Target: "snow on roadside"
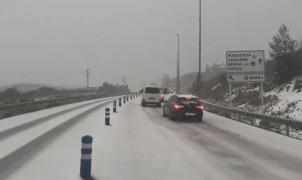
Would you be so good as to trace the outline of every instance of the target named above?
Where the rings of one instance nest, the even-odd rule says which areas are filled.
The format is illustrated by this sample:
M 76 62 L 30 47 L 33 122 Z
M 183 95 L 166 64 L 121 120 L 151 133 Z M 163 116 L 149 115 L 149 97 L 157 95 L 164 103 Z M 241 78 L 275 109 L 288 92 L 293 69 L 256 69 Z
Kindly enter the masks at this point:
M 278 102 L 270 107 L 267 108 L 267 112 L 271 114 L 280 115 L 278 116 L 290 118 L 302 121 L 302 91 L 299 92 L 298 90 L 294 88 L 295 84 L 295 79 L 288 84 L 284 86 L 276 88 L 271 91 L 266 93 L 265 96 L 273 95 L 277 96 L 278 100 Z
M 19 115 L 6 118 L 0 120 L 0 132 L 4 131 L 17 126 L 33 121 L 39 118 L 40 118 L 56 113 L 82 105 L 91 103 L 96 102 L 101 100 L 105 100 L 110 99 L 110 97 L 108 98 L 103 98 L 99 99 L 91 100 L 75 103 L 64 105 L 63 105 L 42 110 Z

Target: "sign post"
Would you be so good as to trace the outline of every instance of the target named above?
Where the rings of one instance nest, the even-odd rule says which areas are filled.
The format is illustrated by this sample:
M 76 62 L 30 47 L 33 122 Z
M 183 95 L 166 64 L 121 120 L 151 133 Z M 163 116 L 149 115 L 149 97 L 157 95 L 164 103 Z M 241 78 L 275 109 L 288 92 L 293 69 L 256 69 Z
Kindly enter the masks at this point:
M 232 96 L 232 85 L 233 84 L 229 83 L 229 90 L 230 102 L 230 106 L 232 106 L 232 98 L 231 100 Z
M 261 101 L 262 109 L 261 109 L 263 114 L 264 110 L 264 84 L 265 83 L 261 82 L 261 95 L 260 93 Z
M 247 83 L 249 82 L 260 83 L 260 92 L 262 107 L 262 112 L 264 109 L 264 97 L 263 99 L 264 93 L 263 85 L 265 78 L 265 55 L 264 50 L 251 50 L 249 51 L 226 51 L 226 56 L 227 80 L 229 84 L 230 94 L 230 98 L 232 94 L 231 91 L 231 83 Z

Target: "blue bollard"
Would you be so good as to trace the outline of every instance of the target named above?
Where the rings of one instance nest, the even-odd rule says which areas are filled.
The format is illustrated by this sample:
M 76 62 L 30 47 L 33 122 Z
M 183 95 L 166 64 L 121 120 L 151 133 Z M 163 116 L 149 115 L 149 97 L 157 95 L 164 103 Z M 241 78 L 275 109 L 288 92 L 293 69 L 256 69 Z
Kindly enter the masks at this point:
M 126 96 L 124 96 L 124 103 L 126 103 Z
M 110 108 L 106 108 L 105 111 L 105 125 L 110 126 Z
M 91 136 L 87 135 L 82 137 L 82 141 L 81 156 L 80 174 L 80 176 L 84 179 L 86 179 L 91 178 L 91 164 L 92 160 L 91 156 L 92 152 L 92 145 L 93 137 Z
M 122 105 L 122 98 L 120 96 L 119 101 L 119 107 L 123 106 Z
M 117 112 L 116 105 L 116 101 L 113 101 L 113 112 L 116 113 Z
M 129 101 L 129 95 L 127 95 L 127 101 Z

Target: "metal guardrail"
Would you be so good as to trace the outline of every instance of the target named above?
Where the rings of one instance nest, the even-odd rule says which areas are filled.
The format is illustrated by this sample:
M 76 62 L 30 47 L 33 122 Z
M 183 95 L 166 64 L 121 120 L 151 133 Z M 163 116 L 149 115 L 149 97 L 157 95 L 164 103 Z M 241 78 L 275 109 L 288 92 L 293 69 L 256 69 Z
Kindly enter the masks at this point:
M 268 130 L 272 131 L 288 136 L 290 136 L 290 132 L 293 130 L 302 130 L 302 121 L 272 116 L 264 114 L 249 112 L 241 110 L 236 109 L 231 107 L 227 107 L 214 104 L 202 100 L 200 101 L 204 104 L 207 111 L 211 112 L 242 122 L 250 125 L 255 126 Z
M 98 94 L 92 94 L 88 95 L 87 94 L 83 95 L 75 95 L 77 96 L 72 95 L 65 97 L 58 97 L 51 99 L 36 101 L 32 101 L 17 103 L 4 105 L 0 105 L 0 119 L 20 114 L 31 112 L 48 108 L 57 106 L 62 105 L 79 102 L 87 100 L 89 100 L 106 97 L 104 95 Z

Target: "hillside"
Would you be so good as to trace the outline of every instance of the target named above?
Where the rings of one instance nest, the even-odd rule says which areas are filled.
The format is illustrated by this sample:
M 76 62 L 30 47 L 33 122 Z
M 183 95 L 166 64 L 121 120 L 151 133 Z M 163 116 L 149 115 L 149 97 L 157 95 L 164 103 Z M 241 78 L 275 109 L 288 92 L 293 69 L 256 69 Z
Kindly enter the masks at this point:
M 302 94 L 301 87 L 299 87 L 299 80 L 295 79 L 278 87 L 276 87 L 264 93 L 264 109 L 263 113 L 270 115 L 281 117 L 291 118 L 293 119 L 302 120 Z M 254 112 L 262 112 L 262 108 L 261 103 L 259 91 L 259 86 L 254 84 L 246 85 L 242 85 L 232 90 L 233 94 L 231 98 L 227 92 L 225 95 L 225 99 L 216 103 L 223 105 L 229 105 L 231 101 L 233 106 L 239 108 L 243 110 Z
M 297 84 L 299 84 L 296 79 L 289 83 L 277 88 L 273 89 L 273 90 L 266 93 L 266 96 L 270 96 L 275 95 L 279 100 L 270 107 L 267 107 L 267 113 L 271 112 L 271 114 L 274 114 L 279 115 L 285 117 L 302 120 L 302 92 L 300 88 Z

